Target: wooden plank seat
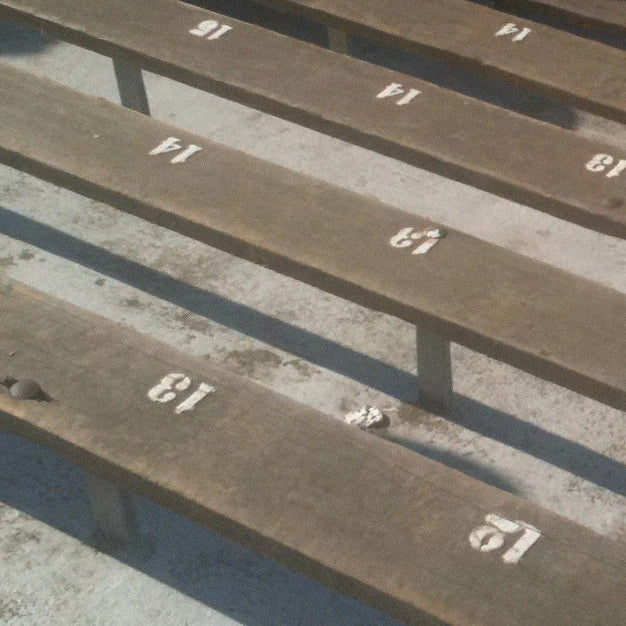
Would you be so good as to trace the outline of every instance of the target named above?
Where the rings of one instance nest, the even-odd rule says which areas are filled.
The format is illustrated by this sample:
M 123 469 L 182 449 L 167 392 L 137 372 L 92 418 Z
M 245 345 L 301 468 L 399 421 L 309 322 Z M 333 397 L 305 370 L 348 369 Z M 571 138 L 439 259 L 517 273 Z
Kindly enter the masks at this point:
M 119 533 L 134 526 L 131 507 L 114 511 L 126 490 L 145 496 L 330 587 L 365 601 L 407 623 L 504 624 L 621 624 L 626 618 L 623 585 L 626 574 L 626 550 L 620 545 L 522 499 L 486 485 L 388 441 L 359 430 L 227 372 L 108 321 L 0 277 L 0 367 L 5 392 L 0 392 L 0 427 L 47 446 L 97 477 L 89 481 L 98 530 L 119 539 L 132 540 L 132 533 Z M 18 381 L 34 380 L 44 393 L 34 399 L 6 392 Z
M 583 28 L 590 28 L 611 34 L 626 35 L 626 6 L 623 0 L 497 0 L 498 8 L 505 10 L 525 10 L 532 9 L 547 17 L 559 19 Z
M 46 31 L 51 35 L 116 58 L 124 105 L 147 112 L 147 104 L 138 66 L 259 109 L 514 200 L 593 229 L 619 237 L 626 237 L 626 155 L 600 141 L 582 138 L 576 134 L 470 98 L 399 73 L 325 50 L 269 31 L 172 0 L 112 0 L 91 4 L 76 0 L 0 0 L 0 16 Z M 606 89 L 620 90 L 624 54 L 616 50 L 621 64 L 618 79 L 613 81 L 610 64 L 594 75 Z M 285 80 L 286 76 L 305 77 L 300 80 Z M 577 84 L 587 84 L 577 75 Z
M 620 49 L 570 34 L 548 26 L 464 0 L 391 0 L 387 2 L 371 0 L 259 0 L 264 4 L 306 16 L 349 34 L 362 35 L 379 42 L 433 57 L 483 75 L 506 80 L 581 109 L 620 121 L 626 121 L 626 86 L 623 69 L 626 62 L 626 53 Z
M 448 410 L 449 397 L 445 380 L 450 377 L 448 341 L 456 342 L 617 408 L 626 410 L 626 295 L 452 230 L 445 237 L 437 224 L 252 157 L 103 100 L 87 96 L 9 66 L 0 67 L 0 105 L 0 161 L 34 175 L 365 306 L 417 324 L 424 362 L 419 366 L 422 403 Z

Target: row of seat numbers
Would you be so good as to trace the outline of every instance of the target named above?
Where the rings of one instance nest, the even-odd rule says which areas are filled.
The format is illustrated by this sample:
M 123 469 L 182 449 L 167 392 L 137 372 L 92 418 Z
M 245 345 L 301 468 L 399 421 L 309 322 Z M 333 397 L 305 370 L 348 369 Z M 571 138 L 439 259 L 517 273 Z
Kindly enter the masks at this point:
M 541 536 L 540 530 L 523 521 L 514 521 L 492 513 L 485 516 L 486 524 L 476 527 L 469 535 L 469 543 L 472 548 L 481 552 L 489 552 L 497 550 L 503 547 L 506 535 L 518 533 L 522 533 L 515 543 L 502 554 L 502 561 L 511 564 L 518 563 L 522 557 Z M 154 386 L 147 393 L 149 400 L 160 403 L 168 403 L 177 398 L 179 392 L 188 390 L 192 383 L 191 378 L 184 373 L 171 373 L 166 375 Z M 174 412 L 178 414 L 193 410 L 200 401 L 217 390 L 212 385 L 202 382 L 197 389 L 175 407 Z

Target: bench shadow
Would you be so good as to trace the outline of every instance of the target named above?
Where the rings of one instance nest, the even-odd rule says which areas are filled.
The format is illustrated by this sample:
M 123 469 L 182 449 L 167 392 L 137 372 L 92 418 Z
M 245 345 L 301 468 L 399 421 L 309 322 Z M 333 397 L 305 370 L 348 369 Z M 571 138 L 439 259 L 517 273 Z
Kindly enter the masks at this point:
M 180 281 L 173 277 L 120 256 L 42 223 L 0 206 L 0 233 L 34 246 L 133 287 L 279 349 L 389 395 L 404 403 L 413 404 L 418 400 L 418 387 L 415 375 L 316 334 L 203 289 Z M 446 418 L 472 431 L 530 455 L 620 495 L 626 496 L 626 465 L 584 446 L 506 413 L 496 410 L 467 397 L 456 395 L 454 412 Z M 457 459 L 457 469 L 510 492 L 512 488 L 498 477 L 488 475 L 485 469 L 460 464 Z M 425 449 L 421 453 L 447 464 L 453 463 L 440 452 L 432 453 Z
M 566 105 L 515 86 L 509 82 L 487 78 L 451 65 L 408 52 L 396 47 L 381 45 L 363 37 L 351 37 L 350 54 L 356 58 L 419 78 L 442 87 L 497 106 L 564 128 L 573 129 L 578 126 L 576 110 Z M 327 48 L 327 28 L 321 24 L 303 16 L 295 16 L 246 0 L 184 0 L 187 4 L 192 4 L 293 37 Z
M 26 28 L 0 19 L 0 55 L 11 56 L 21 56 L 41 53 L 50 46 L 55 45 L 56 40 L 52 39 L 40 32 Z
M 256 626 L 290 626 L 297 624 L 336 626 L 393 626 L 398 623 L 375 609 L 331 590 L 319 583 L 266 558 L 142 497 L 131 496 L 137 514 L 139 535 L 137 544 L 107 552 L 118 561 L 244 624 Z M 83 471 L 43 446 L 32 443 L 12 434 L 0 433 L 0 520 L 2 502 L 20 511 L 20 517 L 3 526 L 3 534 L 27 551 L 30 541 L 41 546 L 49 534 L 42 532 L 24 532 L 20 529 L 27 521 L 25 514 L 74 537 L 96 552 L 100 551 L 92 535 L 92 525 Z

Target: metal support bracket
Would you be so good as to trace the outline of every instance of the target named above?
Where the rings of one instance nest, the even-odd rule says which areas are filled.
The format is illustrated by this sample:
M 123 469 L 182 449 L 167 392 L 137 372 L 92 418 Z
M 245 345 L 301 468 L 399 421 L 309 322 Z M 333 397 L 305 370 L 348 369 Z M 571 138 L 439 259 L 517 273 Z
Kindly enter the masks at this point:
M 134 543 L 137 538 L 137 524 L 135 510 L 130 495 L 108 481 L 92 474 L 87 472 L 86 477 L 87 490 L 94 522 L 96 536 L 115 545 L 128 545 Z
M 437 335 L 417 327 L 417 356 L 418 366 L 419 404 L 427 410 L 442 415 L 451 412 L 453 401 L 453 391 L 451 361 L 450 342 Z
M 141 68 L 127 61 L 113 58 L 113 63 L 115 75 L 121 102 L 124 107 L 129 108 L 142 113 L 146 115 L 150 115 L 149 106 L 142 74 Z

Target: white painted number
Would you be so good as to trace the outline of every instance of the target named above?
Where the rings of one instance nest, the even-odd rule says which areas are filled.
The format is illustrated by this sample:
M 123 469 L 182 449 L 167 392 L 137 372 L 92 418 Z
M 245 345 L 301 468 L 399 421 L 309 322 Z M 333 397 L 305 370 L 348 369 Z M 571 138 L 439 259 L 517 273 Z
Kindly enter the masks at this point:
M 612 165 L 616 162 L 613 156 L 605 154 L 596 154 L 586 165 L 586 169 L 592 172 L 600 173 L 605 171 L 607 167 Z M 606 178 L 611 178 L 619 176 L 621 172 L 626 169 L 626 159 L 619 159 L 613 168 L 606 173 Z
M 177 396 L 177 391 L 186 391 L 191 385 L 191 379 L 183 373 L 172 373 L 167 375 L 156 385 L 148 391 L 148 397 L 155 402 L 166 403 L 174 400 Z M 193 410 L 200 401 L 209 394 L 216 391 L 214 387 L 206 383 L 200 383 L 197 390 L 192 393 L 189 397 L 181 402 L 175 407 L 174 412 L 177 414 Z
M 172 373 L 164 377 L 161 382 L 148 391 L 148 397 L 152 400 L 157 402 L 164 403 L 171 401 L 177 396 L 173 389 L 181 391 L 188 389 L 191 384 L 191 379 L 183 374 L 177 373 Z
M 205 37 L 209 40 L 214 40 L 219 38 L 228 32 L 232 30 L 232 27 L 227 25 L 221 25 L 217 22 L 212 20 L 208 20 L 200 23 L 194 28 L 188 31 L 191 34 L 200 37 Z
M 170 163 L 174 164 L 183 163 L 194 154 L 202 150 L 199 146 L 192 144 L 185 148 L 180 143 L 181 140 L 175 137 L 169 137 L 147 154 L 152 155 L 158 155 L 174 151 L 183 150 L 177 156 L 170 160 Z
M 400 248 L 407 248 L 413 246 L 415 242 L 425 237 L 427 239 L 417 246 L 411 253 L 415 255 L 424 254 L 428 252 L 441 238 L 445 236 L 445 232 L 438 228 L 429 228 L 422 230 L 418 230 L 411 227 L 407 227 L 402 229 L 394 236 L 389 240 L 389 244 L 393 247 Z
M 487 525 L 480 526 L 472 531 L 469 536 L 469 541 L 472 548 L 481 552 L 489 552 L 500 549 L 504 544 L 506 535 L 522 531 L 522 535 L 502 556 L 503 562 L 514 564 L 519 562 L 521 558 L 541 536 L 540 530 L 531 525 L 520 520 L 513 521 L 494 514 L 488 514 L 485 518 Z
M 416 96 L 421 94 L 422 92 L 416 89 L 410 89 L 407 93 L 400 83 L 392 83 L 377 95 L 376 98 L 381 99 L 389 97 L 404 96 L 395 103 L 400 106 L 405 105 L 412 101 Z
M 208 384 L 204 383 L 200 383 L 198 389 L 194 392 L 185 400 L 178 405 L 175 409 L 175 413 L 178 414 L 184 412 L 193 410 L 200 401 L 210 393 L 214 392 L 215 388 Z
M 495 36 L 498 37 L 509 35 L 515 35 L 512 39 L 513 42 L 517 42 L 521 41 L 526 38 L 528 34 L 532 32 L 530 28 L 521 28 L 517 26 L 513 23 L 508 23 L 495 33 Z

